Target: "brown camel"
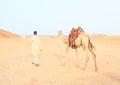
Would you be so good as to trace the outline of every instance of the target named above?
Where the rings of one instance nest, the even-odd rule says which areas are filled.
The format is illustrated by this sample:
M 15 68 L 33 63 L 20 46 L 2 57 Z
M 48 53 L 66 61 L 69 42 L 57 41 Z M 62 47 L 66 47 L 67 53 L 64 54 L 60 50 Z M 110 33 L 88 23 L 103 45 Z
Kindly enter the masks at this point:
M 95 47 L 94 47 L 91 39 L 90 38 L 84 31 L 81 27 L 78 27 L 77 29 L 78 33 L 79 33 L 77 38 L 75 40 L 75 46 L 77 47 L 74 48 L 76 51 L 77 54 L 77 49 L 80 47 L 82 47 L 86 55 L 86 61 L 85 65 L 83 69 L 85 70 L 87 66 L 88 61 L 89 61 L 88 53 L 89 51 L 92 55 L 94 60 L 95 70 L 96 72 L 97 70 L 96 57 L 95 53 L 94 53 L 93 49 L 95 49 Z M 66 51 L 68 52 L 69 47 L 71 47 L 69 44 L 68 42 Z M 69 38 L 68 39 L 69 41 Z

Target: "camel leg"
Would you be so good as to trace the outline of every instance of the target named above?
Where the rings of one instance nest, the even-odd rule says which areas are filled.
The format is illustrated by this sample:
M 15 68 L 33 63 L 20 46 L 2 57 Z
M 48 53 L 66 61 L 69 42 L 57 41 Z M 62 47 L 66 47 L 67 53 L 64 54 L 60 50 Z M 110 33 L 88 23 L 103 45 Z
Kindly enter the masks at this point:
M 77 48 L 75 49 L 76 53 L 76 67 L 80 67 L 80 65 L 78 57 L 78 49 Z
M 66 52 L 68 52 L 69 48 L 69 47 L 68 43 L 66 47 Z
M 96 60 L 96 56 L 93 50 L 94 49 L 89 49 L 89 50 L 93 56 L 93 58 L 95 66 L 95 71 L 99 70 L 97 68 Z
M 88 53 L 88 49 L 86 47 L 84 50 L 86 56 L 85 65 L 83 69 L 84 71 L 86 69 L 88 61 L 89 61 Z
M 75 52 L 76 50 L 76 56 L 78 56 L 78 49 L 76 47 Z

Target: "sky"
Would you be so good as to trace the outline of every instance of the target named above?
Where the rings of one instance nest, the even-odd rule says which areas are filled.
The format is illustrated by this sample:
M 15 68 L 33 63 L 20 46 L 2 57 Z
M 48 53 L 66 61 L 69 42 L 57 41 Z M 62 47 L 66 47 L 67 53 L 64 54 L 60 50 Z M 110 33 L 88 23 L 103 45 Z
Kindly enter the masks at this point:
M 34 30 L 38 31 L 38 34 L 41 35 L 57 35 L 57 31 L 61 30 L 63 33 L 63 35 L 68 35 L 73 26 L 74 27 L 76 28 L 79 25 L 84 29 L 86 33 L 91 34 L 97 34 L 116 35 L 120 35 L 120 0 L 0 0 L 0 29 L 2 29 L 21 35 L 32 35 L 32 34 Z

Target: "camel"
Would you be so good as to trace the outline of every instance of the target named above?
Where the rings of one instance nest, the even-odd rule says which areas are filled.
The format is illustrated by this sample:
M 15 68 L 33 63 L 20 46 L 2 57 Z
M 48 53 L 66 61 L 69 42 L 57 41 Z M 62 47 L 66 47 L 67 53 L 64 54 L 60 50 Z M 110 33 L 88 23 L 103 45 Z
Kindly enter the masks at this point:
M 58 31 L 57 33 L 58 33 L 57 41 L 59 41 L 65 44 L 67 43 L 67 39 L 66 38 L 62 33 L 62 31 Z
M 96 57 L 96 55 L 93 50 L 95 50 L 95 47 L 94 47 L 91 39 L 90 38 L 84 31 L 81 27 L 78 27 L 77 30 L 79 34 L 77 38 L 75 39 L 75 43 L 76 47 L 72 49 L 75 49 L 76 51 L 76 56 L 78 56 L 77 53 L 79 47 L 82 47 L 86 55 L 86 60 L 85 65 L 83 69 L 84 71 L 86 69 L 88 61 L 89 61 L 88 52 L 90 52 L 92 54 L 94 62 L 95 67 L 95 71 L 97 71 Z M 70 47 L 69 43 L 68 41 L 66 50 L 68 53 L 68 51 Z M 69 40 L 69 39 L 68 38 L 68 40 Z
M 63 42 L 64 41 L 64 37 L 63 36 L 62 31 L 58 31 L 57 34 L 58 32 L 58 40 Z

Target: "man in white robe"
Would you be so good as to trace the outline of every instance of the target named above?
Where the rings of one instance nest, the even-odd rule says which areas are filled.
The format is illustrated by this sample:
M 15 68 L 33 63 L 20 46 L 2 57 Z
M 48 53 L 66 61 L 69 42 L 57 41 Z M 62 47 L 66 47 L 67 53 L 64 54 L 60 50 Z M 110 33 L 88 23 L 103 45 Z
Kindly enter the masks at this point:
M 42 48 L 40 38 L 37 34 L 37 31 L 34 31 L 33 34 L 34 34 L 28 42 L 29 43 L 31 43 L 32 47 L 32 51 L 33 57 L 32 64 L 36 64 L 34 65 L 39 66 L 39 62 L 38 57 L 39 53 L 42 49 L 40 48 Z

